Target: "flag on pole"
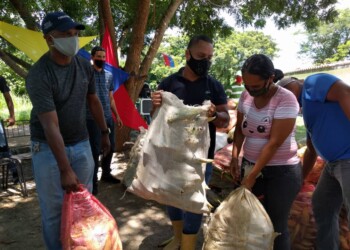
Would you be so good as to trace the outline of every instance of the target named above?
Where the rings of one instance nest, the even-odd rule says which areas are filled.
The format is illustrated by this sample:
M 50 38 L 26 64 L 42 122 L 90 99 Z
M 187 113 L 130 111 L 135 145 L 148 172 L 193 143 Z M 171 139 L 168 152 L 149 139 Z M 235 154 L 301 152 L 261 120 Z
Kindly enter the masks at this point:
M 113 49 L 111 38 L 106 26 L 105 32 L 102 43 L 102 47 L 106 50 L 106 63 L 111 66 L 111 70 L 115 79 L 115 83 L 113 95 L 116 106 L 120 117 L 124 125 L 136 130 L 139 130 L 140 127 L 148 128 L 148 127 L 145 121 L 140 115 L 137 110 L 134 104 L 129 96 L 127 91 L 123 83 L 128 79 L 123 79 L 123 75 L 119 72 L 123 70 L 118 69 L 118 63 L 114 55 L 115 55 Z M 118 73 L 115 75 L 113 74 Z
M 170 67 L 174 67 L 175 65 L 174 61 L 171 56 L 168 55 L 164 53 L 162 54 L 164 61 L 165 65 Z
M 116 58 L 114 53 L 113 46 L 109 30 L 106 24 L 104 36 L 102 42 L 102 46 L 106 51 L 106 62 L 107 62 L 117 68 L 119 67 L 118 59 Z

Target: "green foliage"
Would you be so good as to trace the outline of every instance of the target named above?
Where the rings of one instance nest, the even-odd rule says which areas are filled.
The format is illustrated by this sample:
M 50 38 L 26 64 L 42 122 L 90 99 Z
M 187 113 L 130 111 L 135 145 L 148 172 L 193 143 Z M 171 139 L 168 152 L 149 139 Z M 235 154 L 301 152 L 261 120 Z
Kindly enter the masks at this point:
M 28 98 L 22 95 L 17 95 L 11 91 L 11 95 L 14 105 L 15 112 L 15 116 L 16 120 L 29 120 L 30 118 L 30 112 L 32 108 L 32 106 Z M 9 115 L 8 109 L 4 98 L 1 94 L 0 96 L 0 115 L 1 119 L 7 119 Z
M 4 77 L 6 80 L 8 85 L 11 90 L 11 93 L 13 93 L 19 96 L 23 96 L 26 97 L 26 93 L 24 79 L 16 74 L 15 72 L 4 64 L 3 61 L 0 61 L 0 76 Z
M 215 37 L 224 39 L 232 35 L 232 25 L 245 27 L 251 25 L 258 27 L 264 27 L 266 18 L 273 17 L 277 26 L 282 28 L 302 21 L 309 29 L 313 28 L 321 21 L 330 21 L 335 17 L 336 13 L 333 8 L 336 0 L 311 1 L 307 0 L 294 1 L 286 0 L 268 0 L 264 1 L 258 0 L 241 1 L 221 0 L 185 0 L 180 6 L 170 22 L 169 27 L 178 29 L 184 35 L 191 36 L 195 34 L 206 34 L 211 37 Z M 34 19 L 39 31 L 42 20 L 46 12 L 63 10 L 77 21 L 87 24 L 86 30 L 82 32 L 83 36 L 99 34 L 100 26 L 98 10 L 98 0 L 72 0 L 68 1 L 56 0 L 27 0 L 21 1 L 24 12 Z M 110 2 L 111 9 L 114 21 L 122 57 L 126 54 L 130 46 L 133 25 L 136 20 L 137 8 L 139 1 L 135 0 L 115 0 Z M 144 40 L 145 49 L 149 45 L 155 33 L 157 26 L 173 0 L 152 0 L 147 24 L 146 35 L 139 38 Z M 0 2 L 0 20 L 23 27 L 23 21 L 29 16 L 21 16 L 9 0 Z M 11 54 L 17 53 L 22 60 L 26 57 L 0 38 L 0 48 Z M 224 19 L 223 11 L 228 12 L 237 23 L 228 25 Z M 96 39 L 85 48 L 88 50 L 100 43 L 100 39 Z M 223 64 L 227 59 L 218 57 L 218 64 Z M 22 93 L 21 87 L 16 92 Z M 159 71 L 157 77 L 163 76 Z M 236 65 L 234 59 L 231 64 Z M 20 87 L 20 82 L 15 81 Z M 164 72 L 169 71 L 164 68 Z
M 229 36 L 225 38 L 216 37 L 214 47 L 214 55 L 210 72 L 210 74 L 223 83 L 225 89 L 231 89 L 235 82 L 235 75 L 240 69 L 245 59 L 254 54 L 258 53 L 262 53 L 272 58 L 276 55 L 277 51 L 276 43 L 273 42 L 271 37 L 264 35 L 262 32 L 250 31 L 248 32 L 234 32 Z M 151 85 L 153 89 L 162 79 L 175 72 L 181 67 L 185 65 L 185 52 L 189 38 L 186 36 L 169 36 L 164 39 L 159 51 L 157 58 L 153 62 L 148 81 Z M 175 62 L 175 68 L 170 68 L 164 65 L 164 61 L 160 53 L 165 53 L 171 56 Z
M 210 73 L 223 83 L 225 89 L 230 89 L 235 83 L 235 76 L 240 69 L 245 59 L 254 54 L 261 53 L 273 58 L 277 52 L 277 45 L 273 42 L 271 37 L 265 35 L 261 32 L 251 31 L 246 32 L 233 32 L 228 38 L 218 38 L 215 44 L 215 54 Z
M 180 7 L 177 14 L 176 18 L 176 22 L 177 26 L 181 28 L 187 36 L 192 37 L 193 35 L 202 34 L 208 35 L 209 37 L 213 37 L 217 35 L 224 37 L 228 36 L 231 32 L 232 28 L 226 24 L 225 20 L 223 15 L 220 15 L 220 10 L 227 8 L 231 5 L 231 1 L 227 0 L 215 1 L 205 1 L 191 0 L 189 1 L 185 1 Z
M 300 0 L 296 1 L 284 0 L 268 0 L 264 1 L 258 0 L 250 0 L 248 1 L 233 1 L 232 5 L 230 6 L 229 11 L 236 19 L 237 23 L 241 26 L 247 26 L 252 25 L 256 27 L 263 27 L 265 24 L 265 17 L 272 17 L 274 20 L 277 27 L 284 28 L 297 23 L 302 22 L 308 30 L 313 29 L 321 22 L 324 21 L 330 22 L 336 17 L 337 13 L 334 8 L 334 4 L 337 3 L 337 0 L 324 0 L 320 1 Z
M 330 23 L 324 23 L 317 28 L 311 31 L 307 32 L 307 41 L 301 44 L 301 49 L 299 54 L 309 57 L 313 59 L 314 63 L 319 64 L 340 61 L 345 59 L 349 57 L 350 25 L 350 9 L 341 10 L 339 15 L 334 22 Z

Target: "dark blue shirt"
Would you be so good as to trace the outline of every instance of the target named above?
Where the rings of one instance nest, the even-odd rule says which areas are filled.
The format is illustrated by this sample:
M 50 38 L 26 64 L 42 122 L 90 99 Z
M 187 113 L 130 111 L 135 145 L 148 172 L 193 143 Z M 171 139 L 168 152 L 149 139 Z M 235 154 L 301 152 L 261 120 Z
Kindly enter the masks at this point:
M 209 100 L 216 105 L 220 105 L 227 104 L 227 97 L 222 84 L 211 76 L 201 77 L 194 81 L 190 81 L 182 76 L 183 68 L 181 68 L 177 73 L 173 74 L 166 78 L 159 84 L 158 89 L 170 92 L 176 95 L 179 99 L 183 100 L 185 105 L 202 105 L 205 100 Z M 215 148 L 216 132 L 216 128 L 212 121 L 209 125 L 210 136 L 211 140 L 208 154 L 208 158 L 213 159 L 214 155 Z

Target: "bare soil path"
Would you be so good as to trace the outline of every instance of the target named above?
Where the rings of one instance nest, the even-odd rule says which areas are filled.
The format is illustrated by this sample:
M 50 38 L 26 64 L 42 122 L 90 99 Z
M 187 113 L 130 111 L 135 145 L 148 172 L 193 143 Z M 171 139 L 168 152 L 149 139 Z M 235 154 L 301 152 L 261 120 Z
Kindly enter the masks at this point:
M 125 193 L 125 190 L 121 184 L 108 184 L 100 182 L 98 198 L 110 211 L 116 220 L 119 228 L 119 233 L 123 243 L 123 248 L 127 250 L 134 250 L 159 249 L 156 245 L 172 236 L 170 223 L 165 211 L 165 207 L 155 202 L 142 199 L 130 193 Z M 30 164 L 30 160 L 24 163 L 25 174 L 29 196 L 25 198 L 21 196 L 19 185 L 13 185 L 10 181 L 8 190 L 0 190 L 0 249 L 5 250 L 36 250 L 45 249 L 44 246 L 41 233 L 41 222 L 39 205 Z M 128 160 L 127 153 L 115 154 L 113 161 L 113 172 L 111 172 L 121 179 Z M 201 249 L 203 240 L 202 230 L 199 234 L 197 249 Z

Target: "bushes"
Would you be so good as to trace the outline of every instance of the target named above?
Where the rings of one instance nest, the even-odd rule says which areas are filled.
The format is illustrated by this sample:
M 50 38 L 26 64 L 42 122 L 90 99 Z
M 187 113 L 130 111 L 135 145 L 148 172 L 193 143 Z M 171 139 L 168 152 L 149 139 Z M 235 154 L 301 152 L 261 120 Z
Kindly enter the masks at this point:
M 30 114 L 32 107 L 32 105 L 29 100 L 27 96 L 16 96 L 11 90 L 11 95 L 14 105 L 15 112 L 15 116 L 16 120 L 29 120 L 30 118 Z M 9 115 L 9 112 L 4 98 L 1 94 L 0 97 L 0 115 L 1 119 L 7 119 Z

